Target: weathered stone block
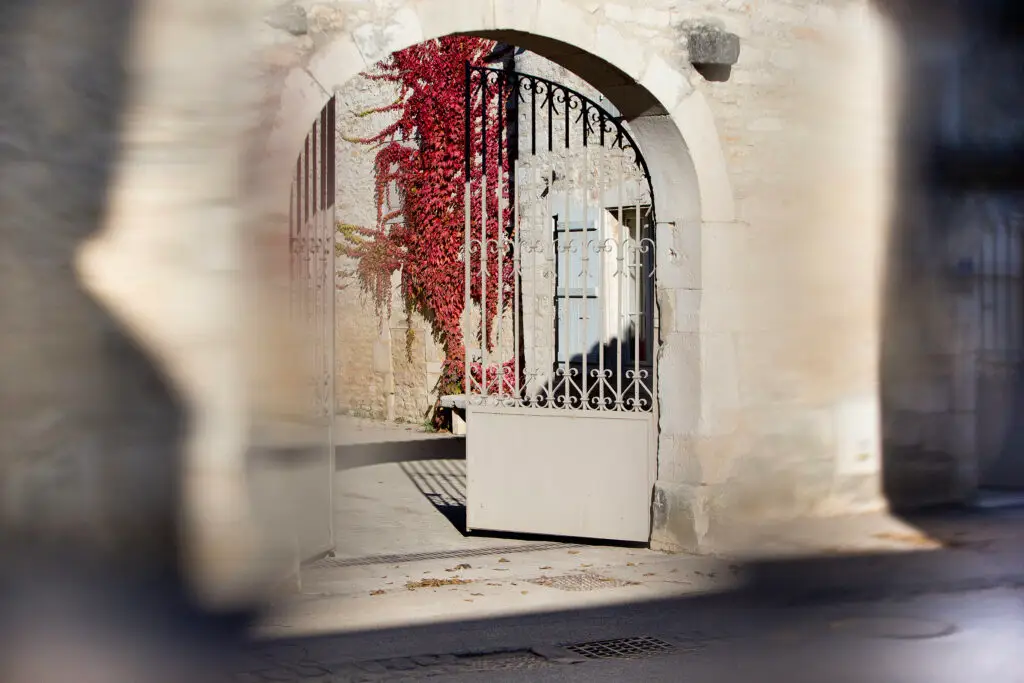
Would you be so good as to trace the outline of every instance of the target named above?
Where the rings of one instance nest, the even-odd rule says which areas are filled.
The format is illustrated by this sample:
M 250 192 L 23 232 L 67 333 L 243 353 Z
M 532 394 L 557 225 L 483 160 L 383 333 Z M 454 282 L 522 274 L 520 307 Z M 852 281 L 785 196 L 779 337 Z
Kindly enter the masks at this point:
M 755 435 L 754 438 L 778 438 L 783 440 L 796 439 L 819 444 L 823 452 L 819 453 L 818 458 L 827 458 L 831 456 L 831 451 L 836 438 L 836 432 L 832 411 L 824 408 L 816 409 L 799 406 L 767 405 L 743 410 L 742 427 L 744 433 Z
M 820 458 L 820 444 L 815 438 L 787 438 L 775 437 L 758 441 L 754 450 L 735 464 L 733 478 L 708 492 L 708 511 L 714 530 L 721 532 L 733 527 L 742 527 L 767 521 L 792 519 L 813 514 L 815 508 L 827 500 L 831 493 L 833 477 L 833 461 Z
M 667 289 L 701 289 L 701 246 L 703 227 L 699 222 L 688 222 L 671 225 L 663 224 L 658 227 L 657 254 L 657 283 L 659 287 Z
M 748 236 L 751 229 L 745 224 L 737 222 L 727 223 L 704 223 L 701 243 L 702 249 L 702 288 L 718 292 L 725 291 L 734 291 L 742 286 L 745 269 L 736 267 L 739 263 L 747 264 L 751 262 L 750 243 Z
M 775 67 L 781 69 L 793 69 L 798 68 L 802 62 L 801 52 L 791 49 L 776 49 L 771 52 L 769 59 L 771 64 Z
M 696 455 L 695 449 L 696 437 L 671 435 L 663 432 L 659 434 L 658 455 L 658 478 L 666 482 L 696 484 L 701 482 L 700 464 Z
M 684 98 L 670 111 L 673 120 L 686 137 L 686 143 L 700 182 L 701 217 L 707 222 L 730 222 L 736 219 L 732 188 L 715 120 L 702 94 L 698 91 L 694 91 Z
M 690 334 L 671 333 L 663 336 L 661 359 L 658 366 L 660 399 L 660 428 L 663 433 L 674 435 L 692 435 L 697 432 L 700 413 L 700 395 L 702 388 L 701 354 L 699 334 Z
M 536 27 L 544 27 L 543 33 L 564 43 L 572 49 L 599 54 L 600 50 L 596 42 L 596 33 L 597 23 L 593 16 L 585 12 L 575 4 L 566 0 L 539 0 L 536 22 Z
M 495 26 L 493 2 L 486 2 L 479 0 L 446 0 L 444 11 L 438 11 L 437 2 L 422 1 L 414 3 L 421 25 L 424 38 L 440 37 L 458 32 L 487 30 Z
M 347 14 L 345 10 L 335 6 L 315 5 L 309 9 L 308 14 L 309 31 L 312 35 L 329 37 L 343 30 L 347 23 Z
M 702 366 L 701 383 L 701 422 L 700 431 L 702 435 L 714 435 L 727 434 L 735 431 L 738 425 L 738 411 L 740 406 L 739 391 L 739 381 L 735 348 L 732 335 L 725 333 L 700 333 Z
M 387 57 L 390 53 L 410 46 L 423 41 L 424 37 L 418 14 L 412 7 L 402 7 L 384 23 L 368 22 L 352 28 L 352 36 L 367 64 L 373 64 Z
M 333 93 L 341 89 L 356 75 L 367 68 L 367 64 L 362 53 L 349 35 L 342 33 L 334 36 L 329 43 L 319 48 L 309 62 L 308 71 L 326 93 Z
M 602 23 L 597 26 L 597 43 L 602 47 L 602 53 L 609 62 L 627 74 L 642 74 L 646 66 L 647 52 L 638 48 L 635 41 L 627 40 L 616 26 Z
M 672 332 L 692 333 L 701 331 L 703 314 L 702 305 L 703 290 L 691 289 L 676 289 L 674 290 L 663 290 L 660 301 L 662 301 L 661 316 L 663 329 Z
M 678 550 L 696 552 L 701 549 L 703 539 L 707 531 L 708 523 L 703 487 L 659 481 L 655 483 L 653 498 L 651 546 L 655 549 Z
M 276 8 L 269 14 L 265 20 L 267 24 L 273 27 L 287 32 L 295 36 L 300 36 L 305 35 L 309 30 L 307 13 L 304 7 L 298 5 L 286 4 Z
M 730 33 L 717 26 L 704 23 L 695 23 L 685 28 L 685 34 L 689 59 L 691 63 L 699 65 L 709 65 L 732 66 L 738 62 L 740 54 L 740 38 L 736 34 Z
M 694 89 L 681 71 L 675 68 L 659 55 L 655 54 L 650 57 L 644 73 L 640 80 L 640 84 L 646 88 L 659 102 L 667 111 L 672 111 L 682 99 Z
M 517 30 L 526 32 L 534 29 L 537 19 L 539 0 L 493 0 L 494 6 L 494 12 L 495 28 L 500 29 Z
M 707 486 L 719 485 L 728 481 L 734 476 L 741 457 L 750 451 L 754 437 L 746 433 L 734 433 L 729 435 L 708 437 L 702 436 L 693 440 L 693 446 L 691 456 L 692 463 L 684 471 L 693 479 L 685 479 L 685 483 L 701 484 Z

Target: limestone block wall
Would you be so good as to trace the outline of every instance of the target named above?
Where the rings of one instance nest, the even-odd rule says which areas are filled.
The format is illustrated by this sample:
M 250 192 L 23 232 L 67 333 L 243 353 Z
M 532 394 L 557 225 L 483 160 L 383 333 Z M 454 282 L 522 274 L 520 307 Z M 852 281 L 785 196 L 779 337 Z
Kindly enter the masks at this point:
M 406 315 L 397 274 L 393 279 L 394 300 L 392 314 L 384 321 L 378 319 L 371 299 L 362 291 L 354 274 L 355 261 L 341 254 L 338 259 L 338 290 L 336 294 L 336 384 L 338 412 L 382 419 L 421 422 L 433 403 L 431 392 L 437 381 L 441 360 L 428 326 L 419 314 Z M 352 140 L 370 137 L 394 120 L 395 114 L 367 114 L 370 110 L 394 102 L 399 92 L 389 84 L 357 76 L 337 91 L 337 218 L 340 223 L 370 227 L 376 224 L 374 148 Z
M 713 540 L 717 527 L 778 517 L 870 509 L 881 505 L 878 358 L 881 291 L 880 289 L 890 198 L 892 123 L 888 92 L 892 80 L 885 31 L 865 3 L 787 2 L 687 3 L 676 21 L 712 16 L 742 38 L 740 59 L 724 83 L 695 79 L 695 86 L 708 96 L 720 135 L 736 205 L 735 221 L 705 223 L 701 230 L 700 286 L 662 287 L 663 398 L 679 385 L 668 374 L 701 378 L 698 429 L 665 433 L 678 416 L 663 416 L 659 479 L 665 508 L 656 507 L 656 523 L 667 543 L 687 543 L 686 531 L 675 531 L 692 524 L 697 539 Z M 679 361 L 680 351 L 696 344 L 702 349 L 696 365 Z M 658 523 L 658 509 L 665 509 L 664 525 Z M 690 500 L 689 509 L 679 509 L 679 500 Z M 677 528 L 669 518 L 688 521 Z

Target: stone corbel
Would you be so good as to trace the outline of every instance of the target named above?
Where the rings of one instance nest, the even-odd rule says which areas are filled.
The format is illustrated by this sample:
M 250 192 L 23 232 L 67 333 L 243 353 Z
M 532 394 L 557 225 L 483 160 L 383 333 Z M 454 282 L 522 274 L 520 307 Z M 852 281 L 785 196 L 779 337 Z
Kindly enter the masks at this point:
M 693 67 L 708 81 L 727 81 L 731 73 L 732 66 L 737 63 L 740 52 L 740 39 L 738 35 L 729 32 L 713 21 L 701 20 L 684 25 L 683 30 L 688 52 L 688 58 Z

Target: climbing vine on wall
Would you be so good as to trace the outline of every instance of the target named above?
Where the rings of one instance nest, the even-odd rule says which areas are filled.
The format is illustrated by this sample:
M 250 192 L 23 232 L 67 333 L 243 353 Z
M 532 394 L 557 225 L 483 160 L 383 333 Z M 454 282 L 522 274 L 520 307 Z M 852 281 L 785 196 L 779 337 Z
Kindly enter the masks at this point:
M 420 312 L 446 355 L 437 389 L 441 395 L 462 392 L 465 356 L 462 321 L 465 306 L 463 249 L 465 217 L 464 118 L 465 62 L 482 65 L 494 42 L 470 37 L 449 36 L 396 52 L 365 78 L 398 86 L 398 100 L 360 115 L 395 113 L 398 119 L 372 136 L 348 141 L 375 147 L 375 199 L 377 211 L 376 226 L 339 225 L 339 252 L 355 259 L 355 272 L 362 291 L 372 299 L 377 315 L 385 320 L 392 311 L 392 275 L 398 271 L 407 312 Z M 497 135 L 488 135 L 487 169 L 479 162 L 483 136 L 476 132 L 470 175 L 473 225 L 478 225 L 483 203 L 480 190 L 485 172 L 488 179 L 487 215 L 492 222 L 500 209 L 494 179 L 508 171 L 504 161 L 499 169 Z M 487 258 L 487 300 L 484 306 L 489 330 L 497 313 L 499 278 L 505 288 L 503 301 L 512 303 L 513 273 L 509 254 L 503 254 L 504 273 L 498 273 L 498 256 L 492 243 Z M 499 111 L 503 104 L 494 96 L 486 107 L 476 96 L 471 107 L 471 120 L 478 131 L 486 118 L 489 132 L 498 130 Z M 480 268 L 474 268 L 470 290 L 472 303 L 481 306 Z M 474 377 L 490 379 L 496 373 L 471 366 Z M 508 225 L 507 209 L 501 224 Z

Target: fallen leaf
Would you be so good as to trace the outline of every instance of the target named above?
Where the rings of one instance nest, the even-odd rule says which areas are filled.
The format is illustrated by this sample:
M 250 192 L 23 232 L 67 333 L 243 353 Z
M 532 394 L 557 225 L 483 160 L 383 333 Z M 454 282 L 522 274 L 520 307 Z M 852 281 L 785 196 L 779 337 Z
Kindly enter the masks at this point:
M 626 565 L 626 566 L 631 567 L 635 567 L 636 565 L 636 564 L 632 562 L 628 562 Z
M 476 597 L 482 597 L 485 595 L 482 593 L 471 593 L 471 596 Z
M 463 563 L 451 568 L 445 571 L 451 573 L 458 571 L 472 569 L 471 565 L 467 563 Z
M 543 566 L 538 569 L 543 570 L 549 570 L 553 568 L 550 566 Z
M 406 589 L 413 590 L 423 588 L 436 588 L 446 586 L 471 584 L 471 581 L 462 579 L 458 577 L 445 579 L 438 579 L 434 578 L 426 579 L 416 582 L 410 582 L 406 584 Z
M 500 563 L 507 563 L 511 562 L 507 559 L 505 558 L 501 558 L 497 561 Z
M 528 591 L 524 590 L 520 592 L 522 593 L 520 594 L 524 595 L 528 594 Z
M 383 595 L 387 592 L 383 590 L 375 590 L 370 592 L 371 597 L 372 596 L 376 596 Z

